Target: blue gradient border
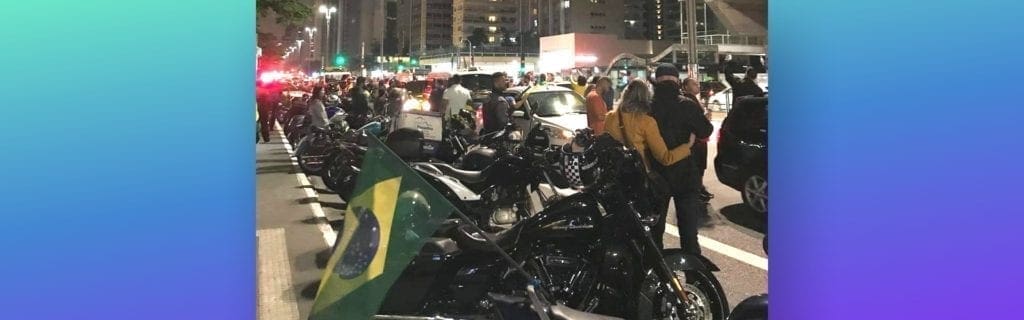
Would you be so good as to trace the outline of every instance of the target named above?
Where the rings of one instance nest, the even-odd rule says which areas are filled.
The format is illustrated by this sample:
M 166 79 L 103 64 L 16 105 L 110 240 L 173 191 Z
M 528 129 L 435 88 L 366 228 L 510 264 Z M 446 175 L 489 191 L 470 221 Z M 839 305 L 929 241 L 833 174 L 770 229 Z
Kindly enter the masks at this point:
M 255 319 L 253 96 L 255 30 L 253 1 L 58 1 L 5 3 L 0 11 L 0 106 L 4 106 L 0 179 L 0 246 L 3 250 L 0 319 Z M 1020 71 L 1020 17 L 1024 4 L 1015 1 L 775 1 L 770 4 L 772 190 L 770 293 L 773 319 L 1015 319 L 1024 265 L 1020 233 L 1024 213 L 1017 204 L 1022 159 L 1020 125 L 1024 108 L 1017 96 Z
M 0 168 L 0 248 L 4 248 L 0 272 L 4 279 L 0 293 L 0 319 L 255 319 L 254 123 L 255 1 L 131 1 L 115 0 L 81 1 L 57 0 L 53 1 L 6 1 L 0 10 L 0 103 L 4 108 Z
M 1024 213 L 1017 204 L 1023 152 L 1020 121 L 1024 118 L 1024 105 L 1019 97 L 1020 52 L 1024 51 L 1020 26 L 1024 3 L 1007 1 L 804 1 L 771 1 L 769 11 L 771 82 L 770 121 L 772 198 L 770 224 L 770 290 L 772 319 L 1020 319 L 1017 311 L 1024 275 L 1020 226 L 1024 223 Z

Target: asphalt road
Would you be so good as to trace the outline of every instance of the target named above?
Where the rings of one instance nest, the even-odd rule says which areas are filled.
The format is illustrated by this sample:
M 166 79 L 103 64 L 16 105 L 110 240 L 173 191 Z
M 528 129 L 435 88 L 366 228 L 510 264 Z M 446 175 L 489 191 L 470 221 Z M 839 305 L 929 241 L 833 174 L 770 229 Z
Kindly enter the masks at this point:
M 290 157 L 291 149 L 283 142 L 283 138 L 275 131 L 273 143 L 257 145 L 257 224 L 259 280 L 259 311 L 261 319 L 307 319 L 334 238 L 341 229 L 345 204 L 323 184 L 319 177 L 305 177 Z M 731 307 L 748 296 L 767 292 L 767 258 L 760 245 L 768 219 L 745 208 L 738 192 L 718 182 L 712 165 L 705 174 L 705 184 L 716 196 L 710 203 L 707 216 L 703 221 L 700 231 L 703 253 L 722 270 L 715 274 L 724 287 Z M 666 247 L 677 247 L 679 240 L 670 230 L 665 236 Z M 716 147 L 713 140 L 709 147 L 709 160 L 715 157 Z M 674 208 L 670 208 L 668 222 L 675 226 Z M 720 121 L 713 121 L 717 127 Z

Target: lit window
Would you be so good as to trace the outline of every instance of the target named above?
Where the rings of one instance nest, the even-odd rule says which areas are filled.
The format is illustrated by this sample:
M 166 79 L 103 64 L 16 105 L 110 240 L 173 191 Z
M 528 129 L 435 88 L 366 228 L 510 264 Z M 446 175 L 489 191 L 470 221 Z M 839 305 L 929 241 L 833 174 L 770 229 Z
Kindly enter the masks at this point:
M 489 16 L 488 19 L 489 22 L 496 22 L 496 16 Z
M 658 30 L 657 33 L 659 36 L 662 34 L 662 30 Z
M 497 32 L 497 27 L 495 26 L 489 26 L 488 30 L 492 33 Z
M 565 0 L 563 3 L 564 8 L 570 8 L 570 2 L 569 0 Z
M 662 25 L 658 25 L 657 28 L 659 30 L 663 29 L 662 28 Z
M 488 41 L 492 43 L 495 42 L 495 37 L 491 36 L 488 39 Z

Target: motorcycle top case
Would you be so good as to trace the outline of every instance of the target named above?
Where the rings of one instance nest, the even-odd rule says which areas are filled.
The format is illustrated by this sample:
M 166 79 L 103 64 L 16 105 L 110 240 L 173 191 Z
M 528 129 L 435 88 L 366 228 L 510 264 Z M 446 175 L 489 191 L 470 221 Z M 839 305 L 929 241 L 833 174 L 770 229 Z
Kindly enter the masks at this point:
M 442 133 L 443 129 L 443 120 L 442 113 L 435 112 L 412 110 L 401 112 L 398 118 L 396 128 L 413 128 L 421 130 L 426 140 L 439 141 L 443 139 Z

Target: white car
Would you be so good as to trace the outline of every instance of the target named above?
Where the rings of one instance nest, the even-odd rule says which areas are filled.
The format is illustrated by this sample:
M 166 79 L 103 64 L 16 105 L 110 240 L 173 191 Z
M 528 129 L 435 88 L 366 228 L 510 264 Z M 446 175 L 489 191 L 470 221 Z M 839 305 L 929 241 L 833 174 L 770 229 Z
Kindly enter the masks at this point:
M 572 140 L 575 130 L 588 127 L 586 106 L 584 99 L 572 90 L 559 86 L 552 85 L 548 86 L 520 87 L 511 88 L 505 91 L 505 95 L 515 97 L 518 107 L 513 111 L 513 121 L 527 133 L 536 125 L 540 125 L 550 129 L 550 144 L 560 146 L 568 143 Z

